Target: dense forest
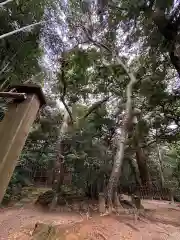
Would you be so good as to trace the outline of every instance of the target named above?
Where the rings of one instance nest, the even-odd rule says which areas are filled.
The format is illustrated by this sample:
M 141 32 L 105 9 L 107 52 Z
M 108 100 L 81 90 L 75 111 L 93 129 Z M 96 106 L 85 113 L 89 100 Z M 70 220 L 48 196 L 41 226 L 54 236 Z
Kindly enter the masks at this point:
M 57 195 L 65 185 L 84 193 L 88 197 L 97 198 L 98 194 L 104 192 L 110 205 L 118 192 L 133 192 L 139 186 L 167 188 L 174 192 L 174 196 L 178 199 L 180 182 L 180 88 L 179 82 L 180 74 L 180 0 L 116 0 L 112 1 L 104 0 L 59 1 L 43 0 L 8 0 L 0 2 L 0 91 L 5 91 L 13 84 L 33 83 L 41 86 L 46 96 L 47 104 L 39 113 L 27 140 L 19 161 L 6 193 L 5 200 L 12 198 L 14 187 L 32 184 L 43 184 L 49 186 Z M 6 99 L 1 99 L 0 104 L 1 120 L 8 109 Z

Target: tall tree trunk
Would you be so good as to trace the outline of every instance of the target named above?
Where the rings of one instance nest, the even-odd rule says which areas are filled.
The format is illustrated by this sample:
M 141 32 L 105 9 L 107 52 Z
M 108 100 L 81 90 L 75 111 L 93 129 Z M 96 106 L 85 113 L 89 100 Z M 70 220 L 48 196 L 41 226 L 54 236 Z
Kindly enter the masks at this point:
M 161 185 L 163 189 L 164 187 L 165 181 L 164 176 L 162 162 L 162 156 L 160 148 L 158 142 L 157 144 L 157 149 L 159 164 L 159 173 L 160 171 Z
M 150 181 L 150 177 L 148 168 L 147 163 L 147 157 L 145 153 L 143 148 L 141 146 L 141 142 L 143 141 L 142 136 L 140 133 L 139 124 L 137 124 L 134 130 L 134 144 L 135 150 L 136 160 L 138 167 L 140 175 L 140 177 L 142 185 L 146 185 L 150 187 L 151 185 Z M 140 114 L 136 116 L 137 122 L 137 123 L 141 121 L 142 117 Z
M 136 159 L 139 170 L 141 181 L 142 185 L 148 185 L 150 184 L 150 180 L 148 168 L 146 158 L 146 156 L 142 148 L 140 147 L 138 142 L 137 141 L 136 150 Z
M 135 177 L 136 183 L 136 184 L 140 186 L 141 184 L 141 180 L 139 171 L 139 167 L 138 167 L 136 162 L 134 161 L 136 160 L 131 157 L 129 157 L 128 160 L 130 165 Z
M 66 111 L 65 111 L 63 120 L 59 133 L 59 135 L 56 147 L 56 158 L 54 163 L 53 176 L 53 184 L 52 188 L 55 192 L 55 194 L 51 204 L 50 207 L 51 210 L 55 209 L 55 208 L 57 205 L 59 192 L 60 192 L 64 177 L 64 157 L 62 154 L 62 142 L 64 135 L 68 130 L 69 117 L 69 113 Z
M 130 120 L 133 120 L 131 119 L 132 107 L 132 96 L 133 88 L 137 80 L 134 74 L 128 66 L 124 62 L 119 55 L 116 50 L 112 49 L 105 45 L 99 42 L 95 41 L 84 26 L 83 25 L 81 26 L 89 41 L 102 50 L 106 50 L 110 55 L 111 53 L 113 63 L 116 61 L 117 64 L 123 68 L 130 80 L 127 86 L 126 91 L 126 98 L 127 96 L 126 103 L 126 107 L 124 117 L 122 122 L 121 133 L 120 139 L 118 140 L 117 149 L 116 156 L 115 154 L 114 161 L 112 171 L 110 177 L 107 188 L 107 192 L 109 203 L 110 205 L 112 203 L 113 193 L 116 192 L 118 181 L 120 177 L 123 163 L 125 146 L 128 136 L 128 125 Z
M 124 116 L 122 123 L 121 132 L 120 137 L 118 141 L 116 154 L 114 160 L 113 166 L 109 181 L 107 188 L 108 200 L 110 205 L 112 205 L 112 201 L 114 192 L 116 192 L 118 183 L 121 173 L 123 163 L 125 147 L 128 137 L 128 130 L 129 122 L 132 121 L 132 89 L 135 83 L 136 83 L 136 79 L 129 69 L 128 69 L 124 66 L 130 78 L 130 81 L 128 85 L 127 84 L 126 95 L 127 95 L 126 108 Z
M 116 192 L 117 184 L 118 186 L 118 181 L 120 177 L 123 163 L 124 155 L 125 145 L 127 138 L 128 133 L 126 127 L 125 128 L 126 122 L 125 124 L 126 119 L 125 121 L 124 119 L 124 125 L 121 130 L 121 135 L 119 140 L 118 143 L 116 154 L 114 158 L 114 161 L 112 170 L 109 181 L 107 188 L 107 192 L 109 201 L 109 205 L 110 203 L 112 206 L 113 193 Z
M 65 134 L 68 130 L 69 115 L 67 111 L 65 111 L 63 120 L 59 133 L 59 135 L 56 147 L 56 160 L 55 158 L 53 173 L 54 171 L 53 182 L 53 189 L 57 192 L 59 192 L 62 184 L 63 183 L 64 173 L 64 158 L 62 154 L 62 148 L 61 144 L 64 136 Z
M 169 57 L 170 55 L 171 62 L 177 71 L 177 72 L 180 78 L 180 52 L 178 57 L 177 53 L 176 55 L 175 45 L 169 53 Z

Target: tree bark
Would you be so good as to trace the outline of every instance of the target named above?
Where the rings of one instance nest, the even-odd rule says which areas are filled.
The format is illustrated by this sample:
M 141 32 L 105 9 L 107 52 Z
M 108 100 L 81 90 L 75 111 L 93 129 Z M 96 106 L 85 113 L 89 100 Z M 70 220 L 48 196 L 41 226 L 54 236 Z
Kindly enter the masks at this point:
M 104 193 L 100 192 L 99 195 L 99 213 L 102 215 L 106 212 L 105 199 Z
M 114 205 L 117 212 L 121 212 L 120 211 L 122 208 L 122 206 L 119 199 L 119 194 L 118 196 L 117 190 L 114 194 Z
M 171 61 L 172 64 L 175 68 L 176 69 L 179 76 L 180 78 L 180 54 L 179 56 L 177 55 L 176 54 L 175 47 L 173 47 L 173 48 L 169 53 L 169 54 Z
M 124 126 L 121 130 L 121 134 L 120 138 L 118 142 L 117 151 L 114 160 L 113 167 L 109 181 L 108 186 L 108 194 L 109 198 L 112 198 L 114 188 L 116 188 L 119 177 L 120 177 L 121 171 L 122 166 L 123 162 L 124 155 L 125 143 L 127 139 L 127 134 L 128 134 Z M 124 120 L 124 124 L 125 126 L 125 121 L 127 120 Z
M 63 120 L 59 133 L 59 135 L 56 148 L 56 159 L 54 164 L 53 183 L 53 190 L 54 190 L 58 193 L 60 190 L 61 186 L 63 182 L 64 174 L 64 168 L 63 164 L 64 162 L 64 158 L 62 154 L 62 150 L 61 143 L 63 139 L 65 133 L 68 131 L 69 115 L 67 111 L 65 111 Z
M 135 159 L 129 157 L 128 160 L 134 174 L 136 182 L 136 184 L 140 186 L 141 184 L 141 180 L 139 170 L 139 168 L 135 161 Z
M 128 139 L 128 129 L 129 121 L 133 119 L 131 118 L 132 108 L 132 89 L 135 83 L 136 83 L 136 79 L 134 75 L 128 70 L 126 66 L 124 66 L 126 71 L 127 72 L 130 79 L 130 81 L 128 85 L 126 90 L 127 98 L 126 105 L 126 109 L 122 123 L 121 133 L 120 138 L 118 142 L 117 151 L 114 160 L 113 167 L 107 188 L 108 199 L 111 206 L 112 203 L 113 193 L 117 191 L 116 190 L 121 173 L 123 163 L 125 147 L 127 139 Z
M 68 130 L 69 117 L 69 113 L 66 111 L 65 111 L 63 120 L 59 133 L 59 135 L 56 147 L 56 158 L 54 163 L 53 174 L 53 181 L 52 188 L 55 192 L 55 194 L 50 206 L 50 210 L 54 210 L 57 205 L 59 192 L 60 192 L 64 177 L 64 157 L 62 154 L 62 145 L 61 145 L 64 135 Z
M 161 187 L 164 188 L 165 182 L 164 176 L 163 172 L 162 159 L 161 151 L 158 144 L 157 145 L 157 150 L 159 162 L 159 169 L 161 181 Z
M 141 182 L 142 185 L 146 185 L 150 187 L 151 185 L 150 181 L 150 177 L 148 168 L 147 163 L 147 157 L 145 153 L 143 148 L 141 146 L 141 141 L 142 143 L 143 139 L 141 139 L 139 132 L 140 131 L 139 126 L 137 123 L 135 130 L 134 139 L 135 154 L 136 156 L 136 161 L 138 166 Z M 139 114 L 137 117 L 137 121 L 138 123 L 141 119 L 141 117 Z
M 136 148 L 136 159 L 139 170 L 141 181 L 142 185 L 148 185 L 150 184 L 150 180 L 148 168 L 146 158 L 146 156 L 143 150 L 139 145 L 139 143 L 137 143 Z

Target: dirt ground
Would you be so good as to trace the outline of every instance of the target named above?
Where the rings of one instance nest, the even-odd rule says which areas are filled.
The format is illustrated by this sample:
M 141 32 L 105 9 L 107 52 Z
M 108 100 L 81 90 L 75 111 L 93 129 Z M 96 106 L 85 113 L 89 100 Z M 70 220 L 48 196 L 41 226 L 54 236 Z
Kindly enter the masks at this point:
M 155 201 L 143 201 L 143 204 L 147 210 L 144 216 L 141 217 L 140 220 L 135 221 L 134 216 L 128 213 L 117 216 L 107 216 L 101 217 L 96 215 L 87 221 L 86 218 L 74 213 L 59 213 L 45 212 L 35 209 L 31 206 L 26 206 L 19 208 L 0 209 L 0 240 L 13 239 L 27 240 L 31 238 L 30 236 L 36 222 L 40 222 L 57 225 L 61 228 L 65 230 L 65 240 L 78 240 L 82 239 L 99 240 L 151 240 L 180 240 L 180 207 L 177 205 L 172 205 L 167 202 Z

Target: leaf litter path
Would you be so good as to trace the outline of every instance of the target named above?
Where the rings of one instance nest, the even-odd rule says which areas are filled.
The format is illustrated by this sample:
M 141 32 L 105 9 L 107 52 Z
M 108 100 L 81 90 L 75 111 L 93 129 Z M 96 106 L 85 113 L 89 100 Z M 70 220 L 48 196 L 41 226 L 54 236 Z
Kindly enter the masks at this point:
M 159 207 L 156 211 L 151 208 L 146 217 L 135 223 L 133 218 L 131 215 L 111 216 L 102 217 L 96 216 L 89 220 L 82 219 L 82 217 L 74 213 L 60 213 L 44 212 L 29 206 L 25 206 L 21 208 L 2 209 L 0 212 L 0 240 L 11 240 L 15 239 L 26 240 L 31 240 L 30 233 L 34 227 L 35 223 L 39 221 L 45 223 L 58 225 L 61 229 L 63 225 L 66 230 L 65 240 L 81 240 L 85 239 L 96 240 L 158 240 L 180 240 L 180 211 L 178 208 L 162 207 L 164 208 Z

